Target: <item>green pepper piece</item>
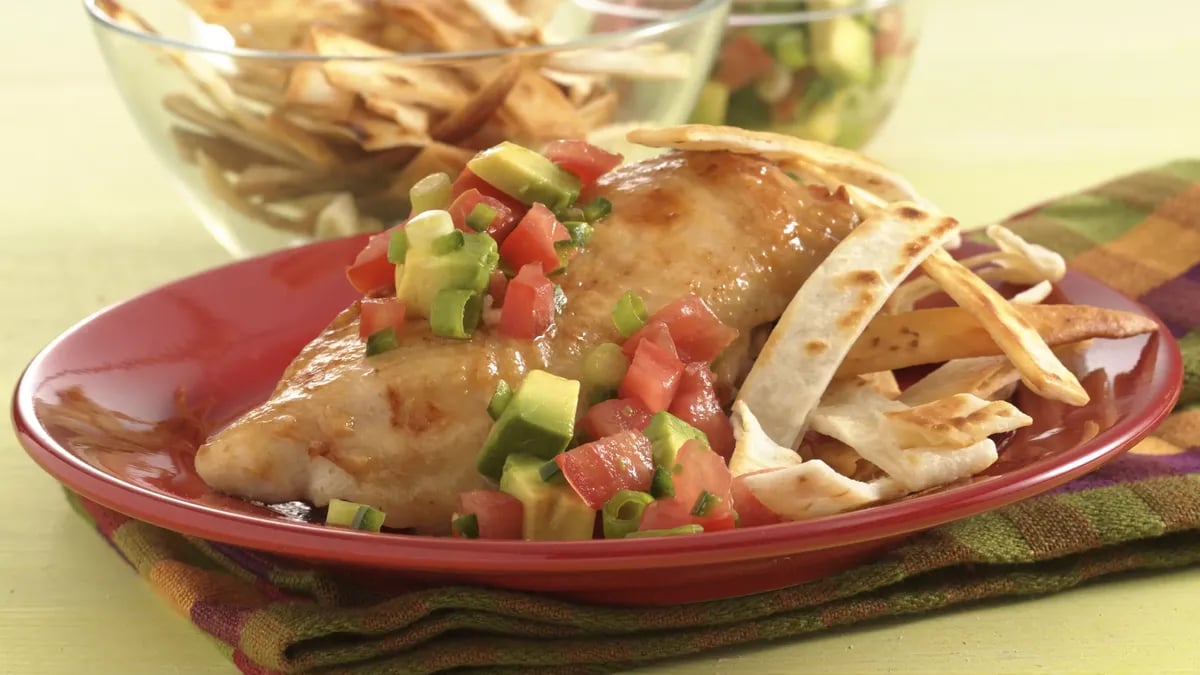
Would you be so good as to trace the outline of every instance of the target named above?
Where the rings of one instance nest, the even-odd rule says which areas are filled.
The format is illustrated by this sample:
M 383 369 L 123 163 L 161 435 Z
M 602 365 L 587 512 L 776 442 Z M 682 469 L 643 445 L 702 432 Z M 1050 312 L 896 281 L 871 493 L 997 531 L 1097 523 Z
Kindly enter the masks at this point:
M 589 223 L 594 223 L 611 213 L 612 209 L 612 205 L 611 201 L 604 197 L 600 196 L 595 198 L 587 204 L 583 206 L 582 211 L 585 220 Z
M 487 411 L 492 420 L 497 420 L 511 401 L 514 393 L 512 389 L 505 380 L 500 380 L 488 404 Z
M 487 230 L 493 223 L 498 215 L 498 211 L 494 208 L 485 203 L 480 202 L 474 206 L 472 210 L 466 217 L 465 224 L 473 230 L 477 232 L 481 232 Z
M 644 326 L 648 319 L 648 314 L 644 303 L 640 296 L 631 291 L 626 291 L 619 299 L 612 313 L 613 322 L 623 337 L 628 337 Z
M 691 511 L 691 515 L 699 517 L 706 517 L 710 515 L 713 509 L 722 502 L 722 498 L 704 489 L 697 498 Z
M 478 519 L 475 513 L 458 515 L 452 519 L 452 531 L 464 538 L 474 539 L 479 538 Z
M 367 339 L 365 352 L 367 357 L 373 356 L 397 349 L 398 347 L 398 334 L 395 326 L 390 326 L 369 335 Z
M 404 264 L 405 259 L 409 246 L 408 236 L 404 229 L 399 228 L 395 228 L 390 237 L 387 255 L 388 262 L 398 265 Z
M 451 200 L 452 181 L 446 173 L 439 172 L 426 176 L 416 183 L 410 190 L 410 200 L 412 207 L 411 215 L 433 210 L 443 210 L 449 207 Z
M 689 524 L 674 528 L 666 529 L 640 531 L 628 534 L 625 538 L 637 538 L 666 536 L 687 535 L 703 533 L 704 531 L 703 526 L 696 524 Z
M 667 498 L 675 496 L 675 488 L 673 478 L 670 470 L 667 467 L 659 466 L 655 468 L 652 481 L 651 494 L 656 498 Z
M 434 255 L 445 255 L 454 252 L 463 248 L 465 244 L 465 236 L 463 232 L 459 230 L 454 231 L 438 237 L 431 242 L 431 250 Z
M 602 524 L 605 538 L 613 539 L 622 538 L 636 531 L 646 507 L 655 500 L 652 496 L 644 492 L 622 489 L 606 502 L 602 508 Z
M 470 290 L 454 289 L 443 289 L 435 295 L 431 310 L 430 323 L 433 333 L 441 337 L 460 339 L 470 338 L 481 317 L 482 305 L 481 295 Z

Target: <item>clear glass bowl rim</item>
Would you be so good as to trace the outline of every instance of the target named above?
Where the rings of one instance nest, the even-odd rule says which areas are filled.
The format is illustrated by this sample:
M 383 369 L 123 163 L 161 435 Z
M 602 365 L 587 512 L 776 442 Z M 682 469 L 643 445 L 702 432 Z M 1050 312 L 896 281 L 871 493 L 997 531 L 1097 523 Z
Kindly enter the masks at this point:
M 841 16 L 854 15 L 877 11 L 887 6 L 903 4 L 910 0 L 855 0 L 844 6 L 819 9 L 807 9 L 781 12 L 765 11 L 743 12 L 738 9 L 746 9 L 750 6 L 759 7 L 766 5 L 796 4 L 796 0 L 732 0 L 732 11 L 727 22 L 732 26 L 740 27 L 787 24 L 799 24 L 823 21 Z
M 685 10 L 668 13 L 661 10 L 633 7 L 611 3 L 606 0 L 575 0 L 582 8 L 606 12 L 625 18 L 642 19 L 653 21 L 627 30 L 600 34 L 569 42 L 516 48 L 458 52 L 407 53 L 385 56 L 366 55 L 360 56 L 324 56 L 301 52 L 253 49 L 238 47 L 226 48 L 208 45 L 143 31 L 118 23 L 97 5 L 100 0 L 83 0 L 83 5 L 94 22 L 106 29 L 133 39 L 176 50 L 242 59 L 303 62 L 344 61 L 417 61 L 424 62 L 496 58 L 515 55 L 532 55 L 601 47 L 645 40 L 699 20 L 707 15 L 725 10 L 732 5 L 731 0 L 697 0 Z

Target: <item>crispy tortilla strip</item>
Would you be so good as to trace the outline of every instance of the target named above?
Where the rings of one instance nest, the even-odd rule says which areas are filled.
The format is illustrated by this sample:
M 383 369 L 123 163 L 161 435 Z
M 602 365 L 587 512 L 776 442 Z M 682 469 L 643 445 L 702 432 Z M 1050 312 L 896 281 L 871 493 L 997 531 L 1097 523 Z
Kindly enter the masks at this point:
M 855 450 L 841 441 L 818 434 L 806 434 L 805 440 L 801 445 L 800 454 L 807 460 L 819 460 L 824 462 L 840 474 L 856 480 L 867 482 L 886 477 L 883 472 L 864 458 Z
M 239 172 L 251 166 L 272 163 L 274 158 L 247 148 L 225 138 L 196 132 L 182 127 L 172 126 L 170 132 L 182 159 L 189 164 L 196 164 L 196 151 L 202 151 L 211 159 L 225 170 Z M 297 170 L 292 167 L 287 170 Z
M 519 79 L 522 67 L 519 59 L 509 58 L 492 71 L 493 75 L 490 80 L 476 91 L 463 106 L 452 112 L 433 126 L 432 136 L 441 142 L 453 143 L 468 137 L 481 126 L 502 106 Z
M 1016 294 L 1009 299 L 1010 304 L 1019 305 L 1033 305 L 1038 304 L 1046 300 L 1053 293 L 1053 285 L 1048 281 L 1042 281 Z
M 343 120 L 347 118 L 354 107 L 356 96 L 354 92 L 336 87 L 330 82 L 320 64 L 310 62 L 298 63 L 292 70 L 284 94 L 284 105 L 290 109 L 300 110 L 327 120 Z
M 1001 355 L 1003 351 L 974 315 L 959 307 L 916 310 L 900 314 L 877 316 L 861 335 L 836 372 L 839 377 L 941 362 L 972 357 Z M 1159 327 L 1154 321 L 1141 315 L 1103 308 L 1075 305 L 1021 305 L 1012 307 L 1016 314 L 1036 331 L 1045 343 L 1055 346 L 1092 338 L 1124 338 L 1153 332 Z
M 1031 424 L 1033 420 L 1007 401 L 991 401 L 969 394 L 960 393 L 911 408 L 884 412 L 884 417 L 891 423 L 895 437 L 902 448 L 926 446 L 935 447 L 945 445 L 952 447 L 964 447 L 989 436 L 1014 430 Z
M 460 2 L 430 2 L 426 0 L 381 0 L 381 7 L 388 18 L 403 25 L 406 29 L 432 45 L 438 50 L 444 52 L 478 51 L 507 46 L 493 28 Z
M 795 448 L 812 412 L 848 351 L 897 285 L 933 250 L 956 231 L 958 222 L 949 217 L 935 217 L 909 203 L 897 203 L 857 226 L 822 262 L 789 303 L 742 386 L 738 398 L 755 411 L 767 435 L 782 445 Z M 881 367 L 859 372 L 875 372 L 894 368 Z
M 278 142 L 272 138 L 253 134 L 203 108 L 184 95 L 173 94 L 163 98 L 163 105 L 168 111 L 180 118 L 214 133 L 230 141 L 285 164 L 301 167 L 311 166 L 311 163 L 289 147 Z
M 743 401 L 734 401 L 731 419 L 735 441 L 735 448 L 729 460 L 730 471 L 734 477 L 763 470 L 784 468 L 801 464 L 802 458 L 794 450 L 780 446 L 769 438 L 762 429 L 757 419 Z
M 922 262 L 922 268 L 956 303 L 974 316 L 1022 374 L 1022 381 L 1033 391 L 1044 397 L 1079 406 L 1087 404 L 1089 397 L 1074 375 L 1057 358 L 1038 332 L 993 288 L 951 257 L 946 251 L 939 249 Z
M 403 102 L 416 102 L 446 110 L 452 110 L 464 104 L 467 99 L 467 92 L 463 84 L 448 66 L 437 64 L 414 65 L 396 58 L 400 55 L 349 35 L 320 25 L 314 25 L 309 31 L 316 52 L 321 55 L 336 58 L 323 64 L 324 73 L 334 85 L 361 94 L 371 94 Z
M 685 52 L 671 51 L 663 43 L 652 43 L 633 47 L 624 47 L 617 49 L 592 49 L 556 52 L 546 59 L 545 65 L 555 70 L 578 74 L 607 75 L 622 78 L 645 80 L 676 80 L 686 78 L 693 68 L 691 56 Z
M 388 118 L 393 121 L 404 130 L 413 134 L 425 135 L 429 134 L 430 112 L 416 105 L 398 102 L 393 100 L 371 95 L 363 95 L 364 106 L 373 113 Z
M 498 118 L 512 135 L 532 141 L 566 138 L 583 138 L 589 129 L 579 112 L 558 86 L 541 74 L 537 69 L 526 68 L 521 73 L 498 113 Z
M 210 192 L 218 199 L 235 211 L 247 217 L 267 224 L 277 229 L 305 234 L 310 234 L 309 230 L 300 223 L 284 217 L 249 201 L 237 193 L 217 164 L 201 151 L 195 154 L 203 179 Z
M 207 22 L 222 24 L 256 23 L 280 20 L 292 21 L 297 23 L 319 21 L 342 15 L 360 16 L 369 13 L 371 3 L 361 0 L 184 0 L 188 6 Z
M 345 121 L 337 124 L 353 133 L 356 141 L 364 150 L 375 151 L 404 147 L 423 147 L 429 140 L 427 135 L 402 128 L 390 120 L 382 118 L 364 109 L 355 109 Z
M 360 232 L 359 215 L 353 196 L 348 193 L 339 193 L 322 209 L 315 215 L 314 234 L 322 238 L 332 238 L 352 235 Z
M 898 399 L 907 405 L 918 406 L 961 393 L 969 394 L 986 399 L 994 399 L 996 393 L 1019 381 L 1021 375 L 1005 356 L 987 356 L 952 360 L 944 364 L 904 390 Z
M 342 159 L 336 151 L 325 141 L 295 124 L 278 111 L 267 116 L 266 120 L 267 126 L 271 131 L 273 137 L 313 163 L 320 168 L 327 169 L 335 168 L 343 164 Z
M 518 14 L 506 0 L 464 0 L 464 4 L 472 10 L 486 23 L 490 26 L 506 45 L 513 46 L 529 43 L 537 38 L 538 32 L 538 26 L 524 16 Z
M 840 513 L 901 496 L 904 491 L 897 482 L 886 478 L 866 483 L 843 476 L 820 460 L 811 460 L 795 466 L 768 471 L 749 476 L 744 479 L 747 487 L 763 505 L 786 520 L 795 521 Z
M 671 127 L 636 129 L 628 134 L 628 141 L 646 146 L 698 151 L 726 151 L 744 154 L 755 154 L 774 161 L 801 161 L 819 166 L 843 183 L 863 188 L 887 202 L 910 201 L 928 209 L 930 205 L 917 192 L 908 181 L 893 171 L 854 151 L 789 136 L 765 132 L 756 132 L 727 126 L 684 125 Z
M 579 115 L 585 126 L 593 131 L 598 130 L 610 124 L 615 119 L 619 106 L 620 98 L 615 90 L 608 90 L 594 97 L 578 109 Z

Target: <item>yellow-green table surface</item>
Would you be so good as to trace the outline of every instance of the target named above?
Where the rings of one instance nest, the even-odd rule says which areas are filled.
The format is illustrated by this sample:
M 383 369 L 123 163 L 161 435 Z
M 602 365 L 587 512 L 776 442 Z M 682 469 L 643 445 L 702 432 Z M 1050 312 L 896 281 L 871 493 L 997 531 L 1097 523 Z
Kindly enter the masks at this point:
M 929 197 L 968 224 L 999 218 L 1031 202 L 1169 158 L 1200 154 L 1200 3 L 1182 0 L 933 0 L 911 82 L 896 113 L 869 151 L 905 172 Z M 112 87 L 81 10 L 74 0 L 0 2 L 0 378 L 7 390 L 31 355 L 59 332 L 103 305 L 228 260 L 185 206 L 142 142 Z M 1052 597 L 993 603 L 825 633 L 807 639 L 735 649 L 648 669 L 660 673 L 1125 673 L 1200 673 L 1200 568 L 1109 580 Z M 29 461 L 6 428 L 0 438 L 0 673 L 228 673 L 234 670 L 183 617 L 173 614 L 93 532 L 68 511 L 54 482 Z

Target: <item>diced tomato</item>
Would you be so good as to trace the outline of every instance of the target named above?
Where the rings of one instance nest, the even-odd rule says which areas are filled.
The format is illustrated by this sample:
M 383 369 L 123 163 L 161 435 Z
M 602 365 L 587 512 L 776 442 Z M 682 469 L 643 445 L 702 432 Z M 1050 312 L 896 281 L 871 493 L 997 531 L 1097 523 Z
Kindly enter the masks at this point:
M 725 461 L 698 441 L 690 440 L 680 448 L 672 471 L 675 493 L 674 497 L 659 499 L 647 506 L 638 530 L 669 529 L 692 523 L 701 525 L 706 532 L 732 529 L 735 525 L 731 488 L 732 478 Z M 719 499 L 706 516 L 691 515 L 698 499 L 705 490 Z
M 622 345 L 622 350 L 626 357 L 632 359 L 642 341 L 647 340 L 667 351 L 674 356 L 678 356 L 677 348 L 667 324 L 661 321 L 651 321 L 632 334 Z
M 496 269 L 490 276 L 487 294 L 493 298 L 495 308 L 503 305 L 509 280 L 502 270 Z
M 456 228 L 465 232 L 475 232 L 472 228 L 466 224 L 467 217 L 477 205 L 482 203 L 495 210 L 497 214 L 485 232 L 498 242 L 502 241 L 516 224 L 518 216 L 510 207 L 497 199 L 483 194 L 477 189 L 473 188 L 465 191 L 455 199 L 448 209 Z
M 668 326 L 681 360 L 687 363 L 710 363 L 738 337 L 737 330 L 722 323 L 699 296 L 688 294 L 661 309 L 651 317 L 651 322 L 662 322 Z
M 590 185 L 596 182 L 600 177 L 620 164 L 623 159 L 622 155 L 606 151 L 585 141 L 568 139 L 553 141 L 546 146 L 543 155 L 555 163 L 577 176 L 583 185 Z
M 596 404 L 589 409 L 580 422 L 581 428 L 592 438 L 602 438 L 630 430 L 642 432 L 649 424 L 652 414 L 645 409 L 639 401 L 632 399 L 610 399 Z
M 746 474 L 734 478 L 732 482 L 731 493 L 739 527 L 750 527 L 785 522 L 781 517 L 762 504 L 745 483 L 745 478 L 751 474 Z M 777 469 L 768 469 L 764 471 L 771 471 Z
M 668 409 L 670 413 L 705 433 L 711 449 L 725 459 L 729 459 L 734 449 L 734 440 L 732 426 L 729 416 L 723 410 L 715 390 L 715 375 L 707 365 L 702 363 L 693 363 L 686 366 L 680 380 L 679 387 Z
M 749 35 L 742 33 L 726 41 L 721 50 L 716 75 L 716 79 L 728 86 L 730 90 L 737 90 L 756 81 L 771 71 L 775 63 L 774 59 L 759 42 Z
M 474 514 L 478 522 L 478 531 L 480 539 L 521 539 L 523 528 L 523 506 L 521 501 L 511 495 L 495 490 L 482 489 L 465 492 L 459 495 L 457 514 Z
M 470 189 L 475 189 L 483 195 L 493 198 L 504 204 L 518 217 L 524 213 L 526 207 L 521 202 L 488 183 L 465 167 L 452 185 L 451 195 L 455 199 Z
M 554 242 L 571 240 L 569 233 L 548 208 L 540 203 L 535 203 L 505 239 L 499 250 L 500 257 L 513 269 L 518 269 L 530 263 L 540 263 L 545 272 L 553 272 L 562 266 Z
M 395 327 L 399 332 L 403 329 L 405 320 L 406 306 L 404 302 L 394 297 L 392 298 L 364 298 L 360 304 L 360 319 L 359 330 L 360 338 L 365 339 L 380 330 L 390 327 Z
M 599 509 L 621 489 L 649 492 L 654 472 L 651 442 L 641 431 L 625 431 L 580 446 L 556 456 L 555 460 L 567 481 L 581 498 L 591 509 Z
M 544 275 L 540 264 L 535 262 L 523 266 L 515 277 L 508 283 L 500 318 L 499 329 L 501 334 L 512 338 L 531 339 L 540 336 L 552 325 L 554 316 L 554 286 Z
M 354 288 L 365 295 L 370 294 L 377 289 L 394 285 L 395 281 L 394 277 L 395 267 L 387 258 L 387 252 L 393 230 L 390 229 L 371 237 L 366 245 L 346 271 L 347 278 Z
M 618 398 L 630 398 L 638 400 L 651 414 L 667 410 L 677 391 L 685 365 L 669 351 L 648 340 L 642 340 L 636 350 L 626 373 L 618 389 Z

